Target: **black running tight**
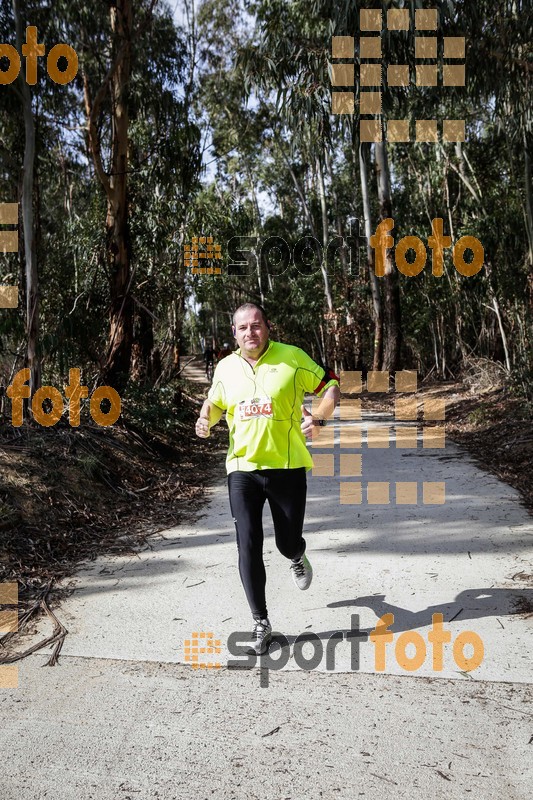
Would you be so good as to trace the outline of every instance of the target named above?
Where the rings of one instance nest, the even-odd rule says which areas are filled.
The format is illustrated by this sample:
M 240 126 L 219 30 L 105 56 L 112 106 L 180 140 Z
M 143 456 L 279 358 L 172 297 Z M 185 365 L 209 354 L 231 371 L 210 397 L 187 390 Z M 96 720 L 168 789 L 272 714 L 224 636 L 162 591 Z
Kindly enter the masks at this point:
M 263 559 L 263 533 L 262 516 L 265 499 L 269 503 L 274 525 L 276 545 L 281 554 L 290 559 L 298 559 L 305 551 L 305 541 L 302 536 L 306 498 L 306 468 L 293 469 L 269 469 L 250 472 L 240 471 L 231 472 L 228 476 L 229 498 L 236 529 L 240 576 L 252 614 L 257 617 L 266 618 L 267 612 L 265 592 L 266 574 Z

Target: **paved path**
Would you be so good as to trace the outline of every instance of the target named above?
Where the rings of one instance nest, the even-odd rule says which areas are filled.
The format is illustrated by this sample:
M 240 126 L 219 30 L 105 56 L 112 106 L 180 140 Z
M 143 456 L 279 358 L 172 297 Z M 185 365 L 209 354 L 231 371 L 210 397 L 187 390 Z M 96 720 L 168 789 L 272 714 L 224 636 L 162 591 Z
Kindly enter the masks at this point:
M 514 490 L 476 467 L 464 452 L 448 442 L 445 450 L 364 449 L 362 482 L 446 482 L 445 505 L 372 505 L 339 504 L 339 477 L 309 477 L 306 541 L 316 575 L 309 592 L 299 592 L 290 579 L 286 561 L 276 551 L 270 524 L 265 525 L 269 612 L 279 636 L 269 661 L 258 667 L 227 652 L 228 636 L 250 626 L 237 571 L 235 543 L 224 478 L 214 484 L 202 515 L 186 524 L 153 537 L 137 557 L 103 557 L 79 570 L 74 593 L 58 613 L 69 630 L 58 668 L 42 668 L 43 654 L 33 656 L 20 664 L 20 689 L 0 692 L 4 798 L 91 798 L 251 798 L 458 798 L 469 797 L 523 800 L 533 792 L 532 616 L 520 612 L 533 604 L 531 553 L 533 527 Z M 184 649 L 193 632 L 212 632 L 221 643 L 221 654 L 199 657 L 222 663 L 220 668 L 192 670 Z M 385 672 L 376 671 L 376 647 L 365 637 L 386 612 L 394 613 L 393 641 L 385 644 Z M 452 641 L 444 646 L 443 669 L 435 672 L 428 637 L 433 613 L 442 613 Z M 475 632 L 484 649 L 482 664 L 466 673 L 457 662 L 463 650 L 452 643 Z M 423 664 L 415 671 L 405 670 L 405 659 L 412 657 L 415 645 L 399 646 L 399 637 L 413 630 L 419 651 L 428 650 Z M 298 662 L 329 650 L 314 672 L 306 672 Z M 391 420 L 376 414 L 360 423 L 365 432 Z M 345 639 L 355 629 L 358 614 L 359 647 Z M 311 642 L 293 644 L 301 633 L 316 634 Z M 241 662 L 238 669 L 227 669 L 228 657 Z M 334 651 L 329 638 L 345 636 Z M 276 668 L 275 657 L 286 663 L 281 671 Z
M 182 371 L 181 375 L 186 379 L 206 387 L 208 386 L 209 382 L 206 376 L 206 368 L 203 356 L 198 356 L 184 355 L 182 358 Z

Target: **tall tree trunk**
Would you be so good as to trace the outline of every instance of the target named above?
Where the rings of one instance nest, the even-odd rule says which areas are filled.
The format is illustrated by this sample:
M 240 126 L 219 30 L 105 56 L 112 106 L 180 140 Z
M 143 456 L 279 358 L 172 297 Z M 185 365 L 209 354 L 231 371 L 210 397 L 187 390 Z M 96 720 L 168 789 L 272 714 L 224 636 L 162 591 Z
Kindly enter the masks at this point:
M 18 77 L 18 87 L 21 92 L 25 135 L 22 192 L 21 198 L 25 265 L 26 321 L 27 348 L 26 353 L 26 365 L 30 370 L 30 388 L 32 397 L 41 384 L 41 368 L 38 350 L 39 324 L 39 292 L 33 206 L 34 170 L 36 139 L 32 104 L 31 91 L 25 79 L 25 71 L 23 66 Z M 22 18 L 19 0 L 13 0 L 13 7 L 16 29 L 17 49 L 21 54 L 25 24 Z
M 111 293 L 110 324 L 110 337 L 104 370 L 104 379 L 111 385 L 124 385 L 129 374 L 133 334 L 133 305 L 130 293 L 130 248 L 128 218 L 127 177 L 128 163 L 128 89 L 131 67 L 132 0 L 117 0 L 110 8 L 112 30 L 116 48 L 124 51 L 111 80 L 112 112 L 112 154 L 106 225 L 107 233 L 107 250 L 110 269 Z
M 106 193 L 107 199 L 106 232 L 106 246 L 110 286 L 110 327 L 108 347 L 103 368 L 103 378 L 105 382 L 119 389 L 123 387 L 129 375 L 133 337 L 133 304 L 130 292 L 131 277 L 127 186 L 128 154 L 128 87 L 131 69 L 131 46 L 133 31 L 132 0 L 114 0 L 110 6 L 110 17 L 113 36 L 113 62 L 93 102 L 90 95 L 88 78 L 84 73 L 84 91 L 88 125 L 89 144 L 97 175 Z M 96 125 L 103 99 L 109 90 L 111 98 L 111 169 L 109 177 L 103 167 L 101 146 Z
M 467 357 L 467 349 L 463 338 L 462 331 L 463 319 L 459 299 L 461 295 L 461 290 L 459 278 L 456 270 L 454 270 L 453 282 L 449 270 L 444 270 L 450 289 L 450 293 L 454 311 L 454 321 L 456 337 L 456 346 L 461 355 L 461 361 L 464 362 Z M 449 227 L 449 231 L 452 242 L 455 242 L 455 236 L 448 178 L 448 161 L 447 158 L 443 168 L 444 194 L 446 204 Z
M 382 279 L 383 283 L 384 309 L 384 345 L 383 370 L 396 370 L 400 368 L 400 358 L 402 339 L 401 312 L 398 274 L 392 259 L 391 253 L 388 249 L 386 253 L 384 275 Z M 375 143 L 376 166 L 378 194 L 380 209 L 380 220 L 392 217 L 390 174 L 385 141 Z
M 253 226 L 252 237 L 259 239 L 262 226 L 261 215 L 256 193 L 255 185 L 252 172 L 248 165 L 246 169 L 248 180 L 250 185 L 253 213 Z M 271 278 L 267 264 L 263 264 L 260 257 L 256 261 L 256 275 L 261 306 L 265 304 L 265 297 L 263 289 L 262 273 L 265 271 L 267 275 L 267 279 L 270 292 L 273 288 Z
M 323 257 L 321 265 L 321 270 L 323 278 L 325 298 L 329 313 L 334 313 L 333 301 L 327 271 L 326 254 L 329 237 L 329 232 L 326 194 L 322 162 L 318 154 L 316 158 L 316 163 L 318 186 L 318 190 L 320 201 L 321 211 L 322 233 Z
M 132 378 L 139 383 L 146 385 L 153 385 L 153 381 L 159 377 L 158 373 L 154 376 L 153 364 L 154 348 L 153 316 L 145 306 L 138 303 L 135 314 L 134 321 L 134 336 L 132 348 L 131 369 L 130 373 Z
M 527 237 L 528 237 L 528 259 L 529 263 L 528 290 L 530 308 L 533 309 L 533 197 L 532 178 L 531 155 L 531 135 L 524 129 L 524 159 L 525 181 L 525 191 L 526 205 L 525 210 Z
M 171 302 L 170 311 L 171 346 L 171 370 L 178 370 L 180 366 L 180 359 L 179 342 L 180 334 L 178 328 L 178 318 L 177 301 L 174 297 Z
M 324 151 L 325 164 L 330 183 L 330 191 L 335 221 L 335 228 L 339 237 L 344 240 L 345 232 L 339 209 L 338 196 L 335 187 L 334 176 L 329 152 L 326 145 Z M 350 280 L 348 265 L 345 248 L 339 249 L 339 258 L 341 263 L 346 286 L 347 298 L 351 302 L 352 293 L 352 285 Z M 353 319 L 351 309 L 348 309 L 348 316 Z
M 359 168 L 362 200 L 367 248 L 367 262 L 371 291 L 373 307 L 374 327 L 373 370 L 377 371 L 381 368 L 383 349 L 383 313 L 379 283 L 374 269 L 374 251 L 370 245 L 370 238 L 373 234 L 372 227 L 370 203 L 368 188 L 368 178 L 367 161 L 370 149 L 370 144 L 359 144 Z
M 492 299 L 492 305 L 494 309 L 498 323 L 498 325 L 502 341 L 504 352 L 506 368 L 507 372 L 511 372 L 511 364 L 509 355 L 509 351 L 507 339 L 500 311 L 499 304 L 497 298 L 495 294 L 493 294 Z
M 329 230 L 326 193 L 322 161 L 320 155 L 317 155 L 315 159 L 318 188 L 318 192 L 320 201 L 322 229 L 322 242 L 323 252 L 320 268 L 322 273 L 324 288 L 324 294 L 328 310 L 328 321 L 332 327 L 333 341 L 334 345 L 333 362 L 335 371 L 338 372 L 339 368 L 338 362 L 340 346 L 338 328 L 338 317 L 334 306 L 333 301 L 327 268 L 327 251 L 329 236 Z

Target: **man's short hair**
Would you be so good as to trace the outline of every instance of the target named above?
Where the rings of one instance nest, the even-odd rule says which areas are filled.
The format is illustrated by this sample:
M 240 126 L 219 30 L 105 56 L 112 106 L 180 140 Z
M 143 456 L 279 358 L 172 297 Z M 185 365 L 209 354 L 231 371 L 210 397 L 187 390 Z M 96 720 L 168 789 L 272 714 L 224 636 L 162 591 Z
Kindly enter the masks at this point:
M 252 302 L 248 302 L 243 304 L 237 308 L 233 315 L 233 326 L 235 323 L 236 315 L 240 312 L 254 309 L 259 310 L 262 316 L 265 325 L 268 325 L 268 317 L 266 312 L 264 308 L 260 305 L 256 303 Z

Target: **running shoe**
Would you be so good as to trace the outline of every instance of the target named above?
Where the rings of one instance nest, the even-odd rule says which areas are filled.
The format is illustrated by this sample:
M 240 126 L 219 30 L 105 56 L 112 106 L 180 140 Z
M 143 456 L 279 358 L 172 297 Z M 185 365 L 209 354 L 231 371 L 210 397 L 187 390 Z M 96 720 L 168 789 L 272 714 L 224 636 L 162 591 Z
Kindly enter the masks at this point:
M 254 652 L 257 656 L 266 653 L 272 639 L 272 628 L 268 618 L 264 619 L 254 619 L 254 628 L 252 633 L 250 653 Z
M 304 590 L 308 589 L 311 583 L 313 575 L 313 569 L 305 553 L 299 560 L 293 560 L 290 568 L 292 572 L 292 576 L 295 583 L 299 589 Z

